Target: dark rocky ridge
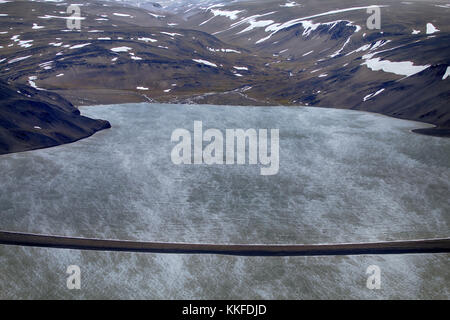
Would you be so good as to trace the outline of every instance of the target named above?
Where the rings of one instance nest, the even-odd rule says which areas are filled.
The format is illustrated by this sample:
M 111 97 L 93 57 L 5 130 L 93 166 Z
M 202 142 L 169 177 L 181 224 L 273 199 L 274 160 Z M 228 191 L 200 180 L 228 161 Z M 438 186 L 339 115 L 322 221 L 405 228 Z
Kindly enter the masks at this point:
M 70 143 L 89 136 L 100 130 L 110 128 L 109 122 L 102 120 L 96 120 L 81 116 L 79 111 L 68 101 L 56 94 L 49 92 L 37 90 L 28 86 L 16 84 L 9 84 L 0 80 L 0 154 L 10 153 L 54 146 L 66 143 Z

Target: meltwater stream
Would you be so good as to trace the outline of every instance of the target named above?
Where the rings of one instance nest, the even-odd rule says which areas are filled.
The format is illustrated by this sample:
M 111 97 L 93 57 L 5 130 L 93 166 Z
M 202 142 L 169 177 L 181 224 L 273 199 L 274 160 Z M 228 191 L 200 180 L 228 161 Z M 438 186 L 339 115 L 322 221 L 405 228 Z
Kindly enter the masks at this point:
M 361 112 L 330 109 L 274 107 L 237 107 L 151 104 L 128 104 L 82 108 L 83 115 L 110 120 L 113 128 L 72 144 L 36 151 L 0 156 L 0 229 L 4 230 L 84 237 L 154 241 L 212 243 L 305 244 L 419 239 L 450 236 L 450 140 L 419 135 L 409 132 L 421 124 Z M 0 298 L 344 298 L 450 298 L 448 254 L 387 256 L 271 258 L 117 253 L 0 246 Z M 258 165 L 174 165 L 169 157 L 175 144 L 170 141 L 172 132 L 179 127 L 192 131 L 195 120 L 202 120 L 204 129 L 280 129 L 280 166 L 278 175 L 261 177 Z M 66 267 L 71 264 L 80 265 L 83 277 L 82 290 L 75 292 L 66 289 Z M 372 264 L 380 265 L 384 279 L 382 289 L 373 291 L 366 288 L 366 268 Z

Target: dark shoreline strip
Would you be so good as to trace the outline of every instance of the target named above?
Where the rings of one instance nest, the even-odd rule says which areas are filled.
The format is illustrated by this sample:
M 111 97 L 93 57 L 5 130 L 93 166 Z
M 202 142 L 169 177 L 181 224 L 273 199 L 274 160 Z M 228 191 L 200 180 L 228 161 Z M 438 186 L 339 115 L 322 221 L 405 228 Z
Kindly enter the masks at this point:
M 381 242 L 367 243 L 335 244 L 301 245 L 239 245 L 172 243 L 146 242 L 119 240 L 107 240 L 84 238 L 78 238 L 0 231 L 0 244 L 52 248 L 85 250 L 114 251 L 149 253 L 184 254 L 214 254 L 244 256 L 319 256 L 352 255 L 397 254 L 450 253 L 450 238 L 438 239 Z

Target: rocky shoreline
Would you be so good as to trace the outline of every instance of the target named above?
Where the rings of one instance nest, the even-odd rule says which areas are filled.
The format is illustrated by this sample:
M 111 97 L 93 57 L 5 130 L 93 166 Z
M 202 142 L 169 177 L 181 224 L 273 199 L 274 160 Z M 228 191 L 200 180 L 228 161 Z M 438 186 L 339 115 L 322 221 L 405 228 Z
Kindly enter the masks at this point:
M 2 107 L 0 111 L 0 155 L 56 146 L 74 142 L 89 137 L 99 131 L 111 128 L 111 124 L 107 120 L 93 119 L 82 116 L 76 106 L 61 95 L 47 91 L 38 90 L 24 85 L 10 84 L 0 81 Z M 210 104 L 223 105 L 258 106 L 279 105 L 264 101 L 255 101 L 235 93 L 229 95 L 221 93 L 204 96 L 196 96 L 170 101 L 154 101 L 154 102 L 182 104 Z M 433 127 L 413 129 L 414 133 L 438 137 L 450 138 L 450 128 L 438 126 Z M 88 101 L 98 105 L 105 104 L 111 104 L 111 95 L 105 95 L 105 91 L 97 95 L 91 91 L 93 99 Z M 137 95 L 128 95 L 124 94 L 117 103 L 150 102 Z M 383 115 L 425 123 L 420 119 L 409 117 L 400 117 L 388 113 L 376 112 Z M 85 104 L 76 99 L 75 103 L 81 106 Z
M 62 92 L 58 92 L 78 106 L 89 105 L 97 105 L 145 102 L 158 103 L 183 104 L 205 104 L 235 106 L 273 106 L 298 107 L 302 105 L 288 104 L 280 104 L 278 101 L 257 99 L 248 96 L 237 90 L 225 92 L 221 92 L 180 97 L 175 98 L 171 97 L 149 101 L 147 97 L 138 95 L 133 92 L 128 92 L 125 90 L 88 90 L 88 94 L 85 90 L 76 93 L 82 92 L 84 96 L 89 96 L 88 100 L 76 98 L 73 91 Z M 422 117 L 413 113 L 401 115 L 390 112 L 390 110 L 366 110 L 362 108 L 346 108 L 336 107 L 340 109 L 350 109 L 375 113 L 399 119 L 413 121 L 431 125 L 435 127 L 413 129 L 412 132 L 425 135 L 437 137 L 450 137 L 450 127 L 441 124 L 440 121 L 424 121 Z M 326 105 L 319 105 L 316 107 L 330 108 L 334 108 Z M 114 99 L 116 93 L 117 100 Z

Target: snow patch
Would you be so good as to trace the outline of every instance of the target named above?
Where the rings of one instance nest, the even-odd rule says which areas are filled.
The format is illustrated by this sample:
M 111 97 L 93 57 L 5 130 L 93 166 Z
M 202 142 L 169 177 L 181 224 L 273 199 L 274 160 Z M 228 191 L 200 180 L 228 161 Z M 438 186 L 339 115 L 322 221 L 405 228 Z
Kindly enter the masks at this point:
M 385 90 L 384 88 L 382 89 L 381 89 L 374 93 L 368 95 L 363 98 L 364 103 L 365 102 L 376 96 Z
M 80 44 L 69 47 L 69 49 L 74 50 L 72 49 L 77 49 L 82 48 L 91 44 L 92 43 L 87 43 L 83 44 Z
M 279 6 L 282 7 L 291 7 L 300 6 L 302 5 L 295 2 L 288 2 Z
M 443 77 L 442 76 L 442 80 L 448 79 L 446 78 L 450 76 L 450 67 L 447 67 L 446 71 Z
M 217 9 L 212 9 L 210 10 L 214 16 L 223 16 L 228 18 L 231 20 L 235 20 L 238 18 L 238 14 L 244 11 L 240 10 L 228 11 Z
M 44 26 L 40 26 L 36 23 L 33 23 L 32 29 L 39 29 L 46 28 Z
M 182 34 L 176 33 L 162 32 L 159 33 L 163 34 L 168 35 L 172 37 L 177 36 L 183 36 Z
M 426 27 L 427 31 L 426 29 L 426 34 L 432 34 L 440 31 L 440 30 L 436 28 L 433 24 L 429 23 L 427 23 Z
M 8 61 L 8 65 L 9 64 L 21 61 L 26 59 L 32 56 L 33 55 L 27 55 L 29 56 L 25 56 L 16 58 L 13 59 Z
M 165 16 L 163 15 L 159 15 L 152 13 L 148 12 L 148 14 L 156 18 L 165 18 Z
M 392 62 L 388 60 L 381 60 L 381 58 L 372 58 L 365 61 L 362 65 L 366 65 L 369 68 L 374 71 L 379 71 L 381 70 L 385 72 L 392 73 L 399 75 L 407 76 L 408 77 L 418 73 L 430 67 L 430 65 L 419 66 L 415 66 L 412 61 L 396 62 Z
M 157 42 L 158 40 L 146 37 L 141 37 L 137 39 L 140 41 L 149 42 Z
M 132 48 L 124 46 L 120 47 L 112 48 L 111 51 L 116 52 L 129 52 L 127 51 L 132 50 Z
M 235 53 L 239 54 L 242 52 L 232 49 L 223 49 L 225 48 L 220 49 L 216 49 L 208 47 L 207 48 L 208 50 L 212 52 L 218 52 L 231 53 Z
M 30 86 L 38 90 L 45 90 L 36 86 L 38 85 L 35 84 L 35 80 L 38 78 L 35 76 L 31 76 L 28 78 L 28 82 Z
M 113 13 L 113 15 L 121 17 L 127 17 L 134 18 L 134 17 L 128 14 L 117 13 Z
M 206 60 L 198 59 L 192 59 L 193 61 L 198 63 L 205 64 L 205 65 L 217 68 L 217 65 L 213 63 Z

